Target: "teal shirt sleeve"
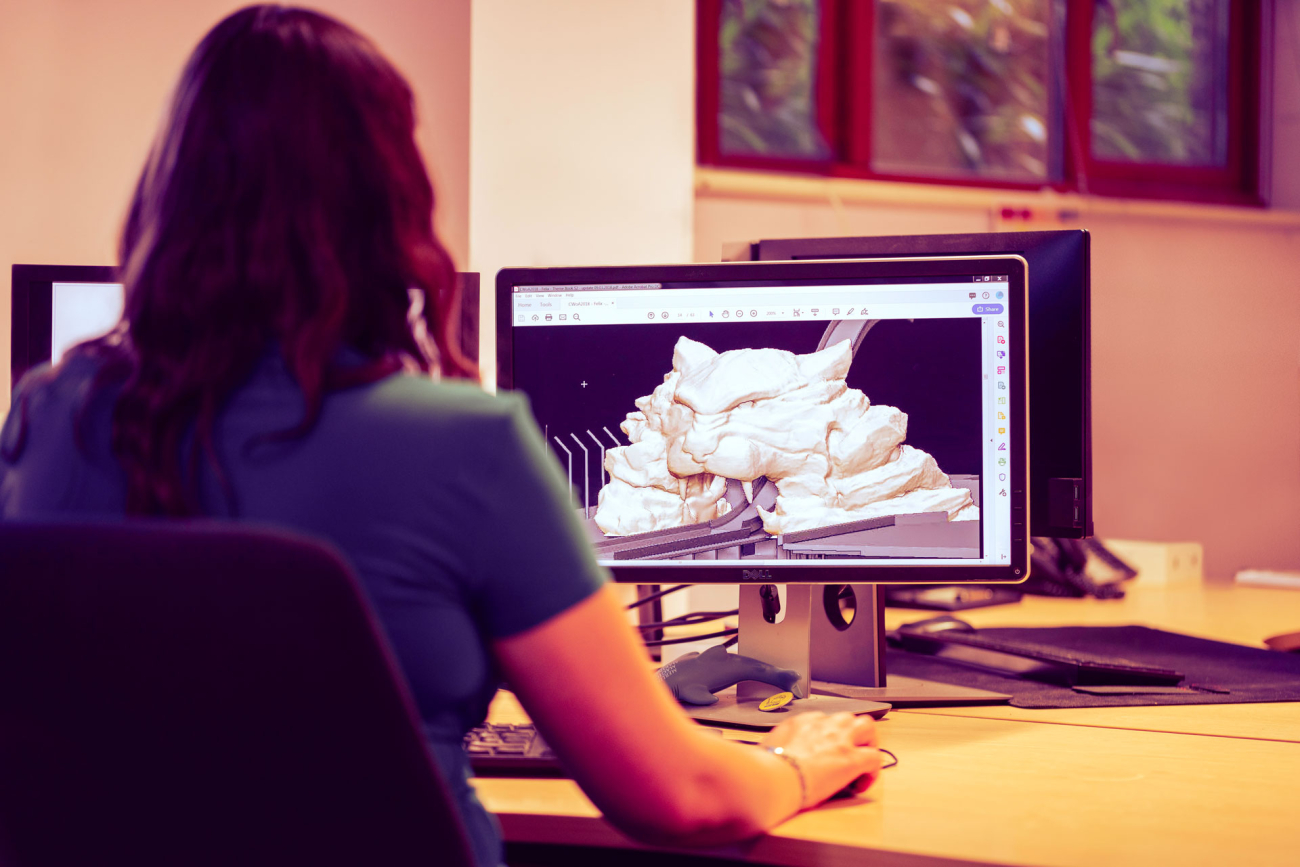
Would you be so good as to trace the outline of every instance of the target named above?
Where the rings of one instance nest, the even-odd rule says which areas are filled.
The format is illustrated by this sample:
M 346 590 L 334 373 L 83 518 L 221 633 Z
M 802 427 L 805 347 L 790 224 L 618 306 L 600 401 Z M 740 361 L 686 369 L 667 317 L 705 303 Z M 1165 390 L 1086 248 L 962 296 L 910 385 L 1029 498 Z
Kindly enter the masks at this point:
M 63 409 L 72 404 L 67 386 L 55 378 L 49 365 L 42 365 L 25 374 L 13 390 L 9 412 L 0 433 L 0 517 L 5 517 L 18 503 L 50 511 L 66 497 L 75 477 L 74 468 L 76 461 L 66 453 L 73 440 L 71 412 Z M 18 471 L 19 462 L 29 465 L 38 464 L 45 470 L 45 477 L 35 484 Z
M 495 419 L 485 444 L 488 463 L 481 495 L 482 520 L 478 522 L 472 568 L 472 590 L 482 623 L 493 638 L 509 637 L 538 625 L 588 597 L 608 579 L 607 571 L 598 564 L 567 483 L 535 423 L 524 396 L 512 393 L 498 396 L 507 410 Z
M 14 390 L 8 416 L 0 430 L 0 517 L 71 515 L 84 517 L 120 515 L 124 508 L 125 478 L 111 455 L 108 434 L 114 397 L 113 391 L 89 395 L 96 368 L 94 361 L 71 355 L 55 368 L 44 365 L 27 372 Z M 101 425 L 83 426 L 79 437 L 77 427 L 83 423 L 83 412 Z M 93 429 L 103 431 L 102 438 L 89 433 Z

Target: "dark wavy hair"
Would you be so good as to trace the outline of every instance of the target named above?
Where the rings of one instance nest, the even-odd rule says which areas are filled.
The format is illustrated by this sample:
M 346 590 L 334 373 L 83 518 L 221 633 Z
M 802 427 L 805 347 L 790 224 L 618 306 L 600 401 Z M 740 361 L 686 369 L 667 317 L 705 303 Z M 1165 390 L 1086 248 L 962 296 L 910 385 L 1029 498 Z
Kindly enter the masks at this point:
M 295 438 L 312 430 L 327 391 L 384 377 L 405 366 L 455 376 L 475 375 L 455 340 L 459 304 L 451 259 L 432 229 L 434 192 L 414 140 L 415 117 L 411 89 L 369 40 L 335 19 L 298 7 L 252 6 L 231 14 L 207 34 L 190 57 L 135 191 L 121 237 L 120 258 L 126 301 L 122 321 L 111 335 L 86 345 L 86 351 L 108 358 L 95 387 L 120 387 L 112 418 L 112 451 L 126 473 L 128 513 L 179 516 L 201 512 L 197 480 L 201 454 L 226 487 L 211 437 L 220 408 L 271 347 L 277 345 L 306 402 L 300 424 L 273 437 Z M 343 346 L 358 351 L 369 363 L 343 371 L 332 366 Z

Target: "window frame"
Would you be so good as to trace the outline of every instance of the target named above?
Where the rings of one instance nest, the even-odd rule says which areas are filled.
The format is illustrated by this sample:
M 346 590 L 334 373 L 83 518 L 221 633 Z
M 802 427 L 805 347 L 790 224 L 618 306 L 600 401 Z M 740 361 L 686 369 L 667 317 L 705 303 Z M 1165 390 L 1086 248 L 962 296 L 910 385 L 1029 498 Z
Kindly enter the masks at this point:
M 1061 180 L 1027 181 L 888 173 L 871 169 L 873 52 L 852 50 L 853 46 L 874 45 L 875 0 L 821 0 L 815 103 L 816 117 L 832 153 L 831 160 L 749 155 L 723 155 L 719 135 L 720 86 L 719 33 L 724 0 L 697 0 L 697 162 L 706 166 L 924 184 L 1023 191 L 1052 190 L 1102 196 L 1260 206 L 1261 84 L 1262 80 L 1264 4 L 1273 0 L 1230 0 L 1229 19 L 1227 110 L 1228 143 L 1225 165 L 1219 168 L 1101 160 L 1091 155 L 1089 135 L 1092 105 L 1091 41 L 1094 0 L 1065 0 L 1064 81 L 1057 85 L 1065 103 L 1061 107 Z

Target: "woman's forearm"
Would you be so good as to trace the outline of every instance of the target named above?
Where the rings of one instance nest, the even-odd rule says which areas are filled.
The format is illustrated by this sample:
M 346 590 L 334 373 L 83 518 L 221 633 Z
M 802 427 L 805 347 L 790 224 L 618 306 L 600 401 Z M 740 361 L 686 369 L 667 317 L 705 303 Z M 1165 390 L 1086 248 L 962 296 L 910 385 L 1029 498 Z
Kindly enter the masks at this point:
M 678 845 L 720 844 L 755 836 L 880 766 L 871 719 L 847 715 L 800 714 L 774 729 L 763 741 L 783 748 L 790 758 L 783 759 L 755 747 L 725 741 L 690 722 L 652 669 L 613 592 L 607 587 L 536 628 L 493 644 L 499 663 L 530 716 L 576 780 L 613 823 L 635 838 Z

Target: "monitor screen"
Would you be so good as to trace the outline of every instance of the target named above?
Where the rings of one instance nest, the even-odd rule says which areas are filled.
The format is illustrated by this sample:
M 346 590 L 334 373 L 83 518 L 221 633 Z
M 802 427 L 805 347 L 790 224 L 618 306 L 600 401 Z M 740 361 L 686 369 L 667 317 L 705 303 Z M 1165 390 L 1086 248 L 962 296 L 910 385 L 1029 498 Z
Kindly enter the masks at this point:
M 570 483 L 575 508 L 604 562 L 619 580 L 638 582 L 928 582 L 1020 580 L 1027 564 L 1025 521 L 1025 322 L 1023 261 L 1013 256 L 959 259 L 555 269 L 507 269 L 497 276 L 499 384 L 526 392 L 539 425 Z
M 774 239 L 758 241 L 748 246 L 752 260 L 790 260 L 1015 254 L 1024 257 L 1029 269 L 1029 302 L 1030 430 L 1034 445 L 1030 463 L 1031 494 L 1031 532 L 1036 536 L 1079 539 L 1093 534 L 1092 504 L 1090 366 L 1090 236 L 1086 230 L 1074 230 L 865 237 Z
M 53 282 L 51 288 L 51 326 L 50 362 L 56 365 L 67 350 L 79 343 L 105 334 L 120 320 L 123 310 L 124 294 L 122 285 L 117 283 L 71 282 Z

